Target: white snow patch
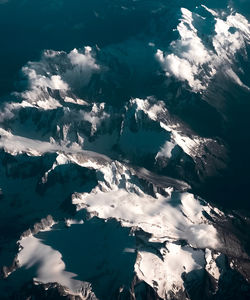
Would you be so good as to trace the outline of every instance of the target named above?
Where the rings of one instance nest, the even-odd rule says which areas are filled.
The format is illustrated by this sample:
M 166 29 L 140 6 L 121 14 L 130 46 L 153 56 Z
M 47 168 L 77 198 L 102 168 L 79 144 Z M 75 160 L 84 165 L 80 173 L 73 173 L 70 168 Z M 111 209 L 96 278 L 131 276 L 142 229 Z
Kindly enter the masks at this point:
M 202 5 L 215 19 L 215 36 L 209 36 L 216 51 L 208 50 L 204 45 L 198 34 L 198 29 L 193 26 L 193 13 L 187 9 L 183 8 L 181 10 L 182 15 L 177 30 L 180 36 L 178 40 L 174 41 L 170 44 L 170 53 L 165 53 L 158 49 L 156 53 L 156 57 L 160 63 L 167 76 L 173 76 L 181 81 L 186 81 L 193 91 L 198 92 L 206 89 L 211 78 L 216 74 L 218 70 L 223 69 L 227 70 L 227 74 L 238 84 L 243 87 L 249 89 L 232 70 L 232 64 L 236 53 L 243 48 L 244 51 L 246 44 L 250 43 L 250 25 L 245 17 L 237 13 L 232 13 L 227 16 L 226 20 L 220 18 L 216 12 Z M 235 28 L 234 32 L 230 32 L 230 28 Z
M 221 254 L 213 254 L 211 250 L 209 249 L 205 249 L 205 255 L 206 263 L 206 267 L 205 267 L 208 273 L 218 282 L 219 279 L 221 274 L 219 269 L 216 263 L 216 258 Z
M 65 155 L 73 153 L 78 153 L 83 155 L 86 161 L 92 157 L 97 158 L 95 157 L 100 157 L 104 158 L 108 160 L 104 155 L 100 155 L 94 152 L 82 150 L 80 146 L 74 143 L 68 146 L 67 144 L 60 145 L 54 142 L 49 142 L 32 139 L 20 136 L 14 135 L 10 132 L 0 128 L 0 148 L 3 148 L 7 152 L 13 155 L 21 154 L 22 153 L 26 153 L 31 156 L 40 156 L 44 154 L 49 152 L 56 153 L 62 153 L 58 156 L 57 161 L 60 165 L 59 159 L 67 161 L 67 158 L 63 158 L 63 154 Z
M 69 227 L 72 225 L 78 224 L 82 224 L 85 222 L 82 220 L 70 219 L 66 219 L 65 222 L 66 226 Z
M 50 96 L 48 89 L 56 90 L 67 91 L 69 88 L 67 83 L 63 81 L 60 75 L 45 76 L 37 73 L 35 69 L 30 66 L 26 66 L 22 68 L 23 73 L 28 77 L 29 83 L 29 89 L 22 93 L 21 92 L 21 97 L 26 101 L 34 106 L 39 107 L 43 109 L 54 109 L 61 106 L 58 100 Z
M 78 98 L 76 99 L 74 99 L 70 97 L 66 96 L 64 99 L 64 102 L 68 103 L 72 103 L 80 105 L 84 105 L 85 106 L 89 105 L 88 102 Z
M 75 293 L 78 293 L 83 285 L 83 282 L 73 279 L 76 275 L 76 274 L 65 271 L 65 265 L 62 259 L 61 253 L 51 248 L 50 246 L 43 244 L 41 240 L 36 238 L 33 236 L 29 236 L 19 241 L 22 250 L 19 252 L 18 257 L 19 266 L 28 269 L 32 267 L 37 267 L 36 276 L 34 280 L 39 282 L 46 283 L 57 282 L 63 286 L 65 286 Z
M 72 201 L 76 206 L 78 210 L 85 208 L 92 216 L 97 215 L 101 218 L 105 219 L 110 218 L 115 218 L 121 221 L 123 226 L 134 227 L 141 227 L 144 231 L 152 234 L 152 240 L 157 241 L 163 241 L 169 238 L 176 239 L 186 239 L 192 247 L 203 248 L 209 247 L 214 248 L 218 246 L 217 234 L 216 230 L 212 225 L 208 224 L 202 213 L 203 207 L 200 203 L 192 194 L 186 193 L 172 193 L 168 198 L 156 193 L 156 198 L 146 194 L 135 184 L 131 178 L 131 174 L 127 168 L 117 163 L 110 163 L 112 164 L 103 166 L 98 165 L 99 172 L 103 175 L 99 177 L 98 185 L 91 193 L 75 194 Z
M 35 107 L 46 110 L 51 110 L 62 106 L 59 100 L 53 97 L 51 91 L 59 91 L 65 102 L 70 102 L 82 105 L 88 104 L 83 99 L 73 99 L 66 94 L 73 89 L 71 88 L 82 88 L 88 84 L 94 72 L 98 72 L 100 68 L 92 55 L 92 51 L 91 47 L 85 47 L 83 53 L 76 49 L 74 49 L 68 54 L 62 51 L 45 50 L 43 54 L 41 60 L 37 62 L 28 62 L 27 65 L 22 68 L 22 72 L 27 76 L 29 86 L 27 90 L 21 93 L 16 93 L 22 100 L 22 102 L 18 104 L 13 103 L 13 106 L 17 106 L 21 107 L 28 106 Z M 1 116 L 3 113 L 0 114 L 0 122 L 3 117 L 8 119 L 10 115 L 8 108 L 11 110 L 12 103 L 6 106 L 4 116 Z
M 182 275 L 185 271 L 187 273 L 192 271 L 201 269 L 204 265 L 204 255 L 202 251 L 196 251 L 189 247 L 182 247 L 179 245 L 171 243 L 166 243 L 166 249 L 162 248 L 160 253 L 164 256 L 162 259 L 156 255 L 150 252 L 143 251 L 139 251 L 137 261 L 135 266 L 135 270 L 139 278 L 143 280 L 156 289 L 157 293 L 161 298 L 165 299 L 169 299 L 170 295 L 169 292 L 176 293 L 181 290 L 184 290 Z
M 202 7 L 206 10 L 212 15 L 215 17 L 219 15 L 218 14 L 215 10 L 210 9 L 206 6 L 205 5 L 201 5 L 201 7 Z
M 91 135 L 92 135 L 96 132 L 98 127 L 102 121 L 109 118 L 110 116 L 109 114 L 104 111 L 105 105 L 105 103 L 102 103 L 98 104 L 94 103 L 90 112 L 82 111 L 80 111 L 80 114 L 83 119 L 91 124 Z
M 148 99 L 142 100 L 144 99 L 135 98 L 130 101 L 137 106 L 136 114 L 139 114 L 140 109 L 150 118 L 155 121 L 159 122 L 160 126 L 168 132 L 170 133 L 171 137 L 171 141 L 166 141 L 166 143 L 160 150 L 156 156 L 156 158 L 162 156 L 165 154 L 169 157 L 170 153 L 175 145 L 177 145 L 181 147 L 185 153 L 194 158 L 198 156 L 201 157 L 204 153 L 203 147 L 208 143 L 213 141 L 212 139 L 204 138 L 199 137 L 195 135 L 188 136 L 183 133 L 179 124 L 164 116 L 170 116 L 164 104 L 162 101 L 158 101 L 152 105 Z

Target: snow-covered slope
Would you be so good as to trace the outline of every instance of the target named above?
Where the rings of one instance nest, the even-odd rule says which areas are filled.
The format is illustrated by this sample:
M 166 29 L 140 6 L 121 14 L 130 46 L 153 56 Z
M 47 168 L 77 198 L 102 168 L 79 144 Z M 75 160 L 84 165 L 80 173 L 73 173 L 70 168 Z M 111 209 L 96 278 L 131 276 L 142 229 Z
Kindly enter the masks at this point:
M 2 131 L 2 137 L 5 151 L 2 156 L 6 172 L 1 175 L 7 181 L 3 186 L 3 196 L 8 200 L 16 194 L 7 188 L 7 182 L 11 187 L 15 183 L 18 194 L 18 202 L 12 214 L 8 214 L 8 222 L 19 214 L 27 219 L 21 221 L 29 225 L 32 229 L 24 233 L 19 242 L 19 250 L 11 269 L 5 268 L 5 276 L 8 276 L 7 287 L 18 280 L 17 288 L 23 286 L 27 280 L 33 280 L 38 284 L 47 284 L 55 282 L 64 287 L 63 293 L 80 296 L 83 300 L 89 295 L 102 299 L 124 293 L 133 293 L 135 278 L 139 282 L 144 281 L 161 298 L 177 299 L 185 294 L 186 286 L 194 272 L 199 286 L 204 279 L 204 276 L 211 276 L 215 284 L 215 293 L 218 289 L 221 272 L 216 260 L 226 249 L 225 237 L 217 230 L 219 220 L 226 217 L 223 213 L 187 191 L 190 187 L 184 182 L 157 175 L 147 170 L 116 161 L 94 152 L 57 145 L 52 147 L 50 143 L 18 137 L 19 145 L 13 153 L 11 141 L 8 145 L 4 140 L 15 138 Z M 41 218 L 48 214 L 52 213 L 54 220 L 43 221 L 43 225 L 32 226 L 36 215 Z M 16 226 L 26 228 L 16 218 Z M 241 256 L 248 257 L 238 245 Z M 46 152 L 53 152 L 49 156 L 45 161 Z M 40 167 L 35 166 L 38 158 Z M 32 217 L 27 211 L 32 211 Z M 25 182 L 29 185 L 25 189 Z
M 234 71 L 232 67 L 235 56 L 238 52 L 246 53 L 246 46 L 250 41 L 250 26 L 247 19 L 243 16 L 229 8 L 227 12 L 217 12 L 208 8 L 204 5 L 196 7 L 196 12 L 192 12 L 185 8 L 181 8 L 181 15 L 180 22 L 177 28 L 179 35 L 179 39 L 170 43 L 170 54 L 165 54 L 158 48 L 156 56 L 168 76 L 173 76 L 179 80 L 187 83 L 194 91 L 199 92 L 206 90 L 210 81 L 217 73 L 222 71 L 237 84 L 249 91 L 249 87 L 243 83 L 238 75 Z M 205 34 L 207 35 L 207 39 L 201 38 Z
M 145 41 L 141 38 L 135 43 L 132 39 L 119 45 L 110 45 L 104 49 L 86 47 L 68 52 L 47 50 L 43 54 L 40 61 L 27 63 L 22 69 L 27 85 L 21 92 L 12 93 L 0 104 L 0 211 L 5 212 L 0 221 L 0 228 L 2 233 L 0 259 L 4 279 L 0 283 L 3 299 L 11 299 L 20 295 L 25 299 L 35 294 L 53 299 L 54 295 L 71 299 L 201 299 L 201 290 L 204 299 L 225 299 L 230 292 L 244 296 L 250 291 L 249 262 L 247 239 L 250 220 L 236 212 L 229 213 L 204 200 L 194 193 L 194 188 L 209 179 L 222 173 L 227 166 L 228 158 L 227 142 L 217 136 L 200 134 L 174 113 L 171 99 L 180 100 L 182 93 L 178 82 L 174 97 L 169 91 L 152 96 L 149 89 L 145 88 L 145 97 L 132 96 L 124 102 L 116 98 L 126 76 L 136 79 L 135 86 L 145 86 L 151 69 L 145 66 L 145 75 L 141 71 L 141 60 L 135 57 L 130 62 L 127 53 Z M 179 36 L 165 52 L 153 43 L 149 43 L 142 57 L 152 54 L 151 66 L 157 66 L 154 75 L 158 80 L 159 68 L 164 70 L 164 92 L 172 83 L 173 76 L 196 93 L 205 93 L 216 74 L 222 71 L 246 92 L 250 89 L 234 72 L 233 63 L 236 53 L 246 51 L 246 46 L 249 41 L 249 24 L 244 17 L 234 12 L 228 12 L 225 16 L 200 4 L 194 13 L 182 7 L 178 28 Z M 200 22 L 214 23 L 214 31 L 207 42 L 201 38 L 197 28 Z M 232 51 L 228 53 L 224 49 L 230 46 Z M 121 69 L 124 64 L 129 65 L 128 69 Z M 125 56 L 118 57 L 124 50 Z

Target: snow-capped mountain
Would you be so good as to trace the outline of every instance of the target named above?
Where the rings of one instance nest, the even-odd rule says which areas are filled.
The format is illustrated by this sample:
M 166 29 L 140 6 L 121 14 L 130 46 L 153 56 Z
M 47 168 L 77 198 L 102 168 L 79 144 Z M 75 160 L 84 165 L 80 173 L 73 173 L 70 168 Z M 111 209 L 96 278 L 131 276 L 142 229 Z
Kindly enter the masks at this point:
M 230 8 L 224 9 L 213 9 L 201 4 L 193 8 L 179 8 L 175 27 L 167 18 L 176 12 L 176 7 L 165 7 L 164 1 L 157 1 L 157 5 L 148 0 L 148 8 L 152 14 L 147 30 L 123 41 L 102 46 L 94 45 L 68 51 L 44 50 L 39 61 L 29 61 L 22 69 L 22 88 L 3 97 L 0 106 L 0 174 L 1 244 L 0 259 L 2 271 L 0 286 L 1 299 L 137 299 L 248 299 L 250 292 L 250 266 L 249 237 L 250 219 L 247 212 L 230 210 L 211 198 L 205 199 L 206 192 L 201 192 L 212 180 L 223 177 L 232 162 L 232 148 L 229 130 L 232 120 L 226 100 L 229 85 L 249 97 L 249 84 L 243 75 L 244 69 L 236 65 L 247 59 L 250 37 L 250 26 L 246 17 Z M 129 1 L 121 9 L 126 12 L 140 9 L 141 1 Z M 173 29 L 170 43 L 164 43 L 164 35 Z M 223 83 L 217 100 L 214 96 L 219 80 Z M 208 118 L 212 124 L 209 130 L 202 127 Z M 95 18 L 102 18 L 96 11 Z M 189 111 L 197 104 L 196 111 Z M 157 35 L 157 26 L 162 29 Z M 204 109 L 208 111 L 206 120 Z

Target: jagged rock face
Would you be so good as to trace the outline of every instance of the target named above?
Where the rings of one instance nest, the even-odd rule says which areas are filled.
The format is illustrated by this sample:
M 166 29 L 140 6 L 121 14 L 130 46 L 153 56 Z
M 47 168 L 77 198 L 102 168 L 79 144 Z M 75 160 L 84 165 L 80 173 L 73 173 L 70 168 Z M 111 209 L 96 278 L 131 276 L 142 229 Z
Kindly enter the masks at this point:
M 116 43 L 67 51 L 45 50 L 39 61 L 29 62 L 21 69 L 27 83 L 20 91 L 9 94 L 1 103 L 0 118 L 0 203 L 1 218 L 0 263 L 2 271 L 0 285 L 1 299 L 70 299 L 102 300 L 117 299 L 127 300 L 190 299 L 195 300 L 248 299 L 250 294 L 250 247 L 249 232 L 250 220 L 248 212 L 230 211 L 216 203 L 217 199 L 200 197 L 210 194 L 203 187 L 210 187 L 212 181 L 223 177 L 232 165 L 232 142 L 229 131 L 234 119 L 232 112 L 235 105 L 225 99 L 231 85 L 243 96 L 250 95 L 247 80 L 238 74 L 247 70 L 238 57 L 247 58 L 250 36 L 250 25 L 244 16 L 231 10 L 183 3 L 186 8 L 178 8 L 178 4 L 166 5 L 165 1 L 128 1 L 120 3 L 125 15 L 145 13 L 150 19 L 144 31 Z M 117 7 L 109 1 L 105 2 L 109 13 L 111 8 L 117 12 Z M 210 127 L 203 124 L 208 120 L 214 123 Z M 164 41 L 168 32 L 171 42 Z M 223 83 L 215 97 L 219 82 Z M 95 10 L 95 18 L 101 18 Z

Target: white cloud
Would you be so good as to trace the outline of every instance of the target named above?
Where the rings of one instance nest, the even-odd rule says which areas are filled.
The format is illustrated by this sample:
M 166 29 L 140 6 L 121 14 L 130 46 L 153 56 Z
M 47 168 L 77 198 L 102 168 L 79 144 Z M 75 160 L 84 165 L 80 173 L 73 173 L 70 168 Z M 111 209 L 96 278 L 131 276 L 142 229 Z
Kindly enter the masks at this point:
M 196 80 L 195 77 L 198 71 L 197 67 L 194 63 L 193 65 L 186 59 L 181 58 L 173 53 L 165 56 L 161 50 L 158 50 L 156 55 L 158 59 L 162 64 L 163 69 L 166 71 L 166 75 L 169 76 L 173 76 L 182 81 L 187 81 L 189 85 L 195 89 L 195 90 L 199 90 L 203 89 L 202 84 L 200 80 Z
M 63 75 L 69 83 L 70 83 L 78 88 L 82 88 L 88 84 L 93 73 L 97 72 L 100 68 L 96 63 L 94 58 L 92 57 L 91 52 L 92 48 L 90 47 L 85 47 L 84 49 L 84 53 L 80 53 L 77 49 L 73 49 L 68 55 L 68 57 L 73 67 L 74 68 L 68 68 L 64 75 Z
M 31 106 L 41 108 L 45 110 L 55 109 L 62 106 L 60 99 L 54 91 L 59 91 L 60 96 L 62 96 L 67 100 L 71 98 L 66 95 L 72 96 L 72 91 L 76 88 L 83 88 L 88 84 L 94 72 L 97 72 L 100 68 L 96 63 L 91 54 L 91 47 L 85 47 L 83 53 L 81 53 L 76 49 L 73 50 L 68 54 L 62 51 L 58 51 L 48 50 L 44 51 L 43 55 L 40 61 L 34 62 L 29 62 L 22 69 L 23 74 L 26 76 L 28 83 L 28 89 L 19 94 L 15 94 L 23 100 L 20 104 L 14 103 L 7 103 L 0 113 L 0 122 L 10 118 L 13 116 L 12 110 L 27 106 Z M 80 99 L 78 99 L 72 101 L 78 104 L 87 103 Z
M 232 13 L 225 19 L 219 18 L 218 14 L 204 6 L 201 6 L 205 9 L 213 16 L 215 23 L 215 36 L 207 36 L 211 41 L 215 51 L 207 49 L 199 36 L 198 28 L 193 25 L 193 12 L 183 8 L 181 10 L 182 15 L 177 30 L 180 36 L 178 40 L 174 41 L 170 44 L 170 53 L 165 54 L 160 50 L 157 51 L 156 56 L 167 76 L 172 76 L 181 81 L 186 81 L 191 88 L 196 92 L 204 90 L 208 85 L 211 78 L 216 74 L 218 70 L 225 69 L 227 73 L 235 82 L 243 87 L 249 88 L 241 82 L 239 78 L 232 69 L 232 65 L 238 50 L 245 49 L 245 44 L 250 42 L 250 25 L 244 16 L 237 13 Z M 198 17 L 202 20 L 202 16 L 196 15 Z M 232 27 L 236 30 L 231 30 Z
M 176 145 L 176 144 L 167 141 L 163 146 L 158 153 L 157 152 L 156 158 L 161 157 L 171 158 L 172 154 L 172 151 Z
M 56 99 L 51 96 L 48 89 L 54 90 L 67 91 L 69 88 L 67 83 L 63 81 L 60 75 L 51 75 L 46 76 L 44 75 L 38 74 L 36 70 L 29 66 L 25 66 L 22 70 L 24 74 L 28 77 L 29 89 L 22 93 L 21 92 L 21 97 L 26 101 L 32 104 L 32 105 L 40 107 L 44 109 L 53 109 L 61 106 L 60 102 Z

